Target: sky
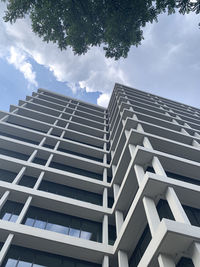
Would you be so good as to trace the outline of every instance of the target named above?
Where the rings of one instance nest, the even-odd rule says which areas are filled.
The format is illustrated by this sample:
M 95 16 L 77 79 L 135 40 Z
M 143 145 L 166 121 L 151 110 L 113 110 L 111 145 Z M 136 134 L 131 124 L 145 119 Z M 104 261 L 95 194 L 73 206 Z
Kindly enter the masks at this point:
M 71 50 L 60 51 L 55 44 L 44 42 L 32 32 L 29 18 L 18 20 L 15 24 L 5 23 L 2 18 L 5 10 L 5 3 L 0 2 L 0 110 L 8 111 L 10 104 L 17 105 L 19 99 L 23 99 L 39 88 L 43 88 L 79 99 L 106 107 L 113 89 L 116 82 L 138 89 L 142 90 L 199 108 L 200 108 L 200 54 L 199 50 L 200 38 L 200 30 L 198 24 L 200 21 L 200 16 L 194 14 L 184 15 L 176 14 L 168 16 L 165 14 L 158 16 L 159 23 L 148 24 L 144 29 L 144 40 L 138 48 L 134 47 L 131 48 L 127 58 L 116 61 L 112 59 L 105 58 L 102 47 L 92 48 L 87 54 L 80 56 L 75 56 Z

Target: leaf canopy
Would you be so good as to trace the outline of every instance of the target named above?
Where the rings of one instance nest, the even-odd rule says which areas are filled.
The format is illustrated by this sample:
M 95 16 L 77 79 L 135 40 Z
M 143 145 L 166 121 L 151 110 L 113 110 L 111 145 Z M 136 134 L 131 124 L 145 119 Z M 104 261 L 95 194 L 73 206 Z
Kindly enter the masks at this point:
M 200 0 L 195 1 L 189 0 L 99 0 L 25 0 L 1 0 L 7 3 L 7 8 L 4 19 L 7 22 L 15 23 L 16 19 L 23 18 L 28 15 L 31 17 L 33 31 L 41 37 L 47 42 L 51 41 L 57 44 L 61 50 L 71 47 L 75 54 L 79 55 L 84 54 L 93 46 L 99 46 L 103 44 L 106 57 L 114 58 L 117 60 L 122 57 L 127 57 L 130 47 L 140 45 L 143 38 L 143 27 L 150 22 L 157 21 L 157 16 L 163 12 L 173 13 L 177 10 L 182 14 L 193 12 L 200 13 Z

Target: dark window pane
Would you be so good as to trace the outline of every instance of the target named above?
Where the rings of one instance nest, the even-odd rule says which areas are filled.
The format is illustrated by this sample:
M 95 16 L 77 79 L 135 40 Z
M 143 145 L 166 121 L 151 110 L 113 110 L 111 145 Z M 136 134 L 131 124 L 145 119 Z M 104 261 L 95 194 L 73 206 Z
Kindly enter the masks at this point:
M 65 149 L 59 147 L 58 150 L 59 151 L 66 153 L 67 153 L 78 156 L 93 160 L 96 161 L 101 162 L 104 160 L 94 157 L 84 154 L 69 150 Z
M 102 195 L 97 194 L 83 190 L 74 188 L 67 186 L 51 182 L 43 180 L 40 185 L 39 188 L 39 190 L 41 190 L 68 197 L 92 203 L 98 205 L 102 205 Z
M 33 188 L 37 179 L 34 177 L 29 176 L 25 175 L 24 174 L 19 183 L 19 185 L 25 186 L 31 188 Z
M 0 135 L 12 138 L 18 140 L 26 142 L 33 144 L 39 144 L 39 142 L 28 139 L 13 135 L 6 133 L 0 132 Z
M 63 214 L 56 212 L 43 209 L 35 207 L 31 206 L 33 207 L 30 207 L 24 219 L 23 224 L 39 228 L 70 235 L 76 237 L 81 237 L 85 239 L 89 238 L 94 241 L 101 242 L 101 238 L 102 224 L 88 220 L 77 217 L 72 216 Z
M 116 231 L 115 226 L 109 225 L 108 229 L 109 237 L 109 244 L 112 245 L 113 245 L 116 239 Z
M 11 172 L 7 170 L 4 170 L 0 169 L 0 180 L 8 182 L 11 182 L 9 183 L 13 182 L 14 178 L 16 177 L 17 173 Z
M 136 246 L 135 250 L 134 250 L 129 262 L 130 266 L 131 267 L 137 267 L 137 266 L 141 259 L 148 245 L 151 240 L 151 235 L 150 230 L 148 225 L 147 225 L 142 234 Z
M 100 174 L 95 173 L 81 169 L 69 166 L 59 163 L 55 162 L 51 162 L 49 167 L 55 168 L 58 169 L 65 171 L 71 172 L 76 174 L 85 176 L 91 178 L 99 180 L 102 180 L 102 175 Z
M 0 154 L 1 154 L 11 157 L 17 158 L 23 160 L 27 160 L 29 157 L 29 155 L 27 155 L 17 152 L 1 148 L 0 149 Z
M 84 261 L 58 255 L 44 252 L 36 250 L 12 245 L 10 248 L 2 265 L 2 267 L 12 267 L 21 266 L 44 267 L 76 267 L 101 267 L 101 265 Z
M 182 257 L 176 266 L 177 267 L 194 267 L 194 265 L 191 259 L 183 257 Z
M 184 205 L 183 206 L 183 207 L 192 225 L 197 226 L 199 227 L 200 225 L 200 209 L 195 208 Z
M 170 176 L 168 177 L 176 179 L 178 180 L 190 183 L 197 185 L 200 185 L 200 180 L 199 180 L 192 178 L 184 176 L 174 173 L 166 171 L 167 176 Z
M 169 206 L 167 201 L 162 199 L 161 198 L 157 205 L 157 210 L 161 221 L 164 218 L 171 219 L 169 220 L 174 220 L 174 217 Z
M 3 207 L 0 212 L 0 218 L 4 220 L 15 222 L 17 220 L 18 216 L 20 213 L 22 209 L 23 205 L 20 203 L 11 201 L 7 201 L 3 206 Z
M 45 165 L 47 161 L 48 160 L 45 160 L 41 158 L 35 157 L 33 161 L 33 163 L 40 164 L 41 165 Z

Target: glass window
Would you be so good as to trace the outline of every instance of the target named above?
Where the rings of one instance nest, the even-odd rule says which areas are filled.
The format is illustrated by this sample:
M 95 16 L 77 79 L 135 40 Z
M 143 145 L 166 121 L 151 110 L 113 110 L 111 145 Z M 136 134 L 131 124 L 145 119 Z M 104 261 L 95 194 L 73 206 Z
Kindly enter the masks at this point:
M 20 213 L 22 209 L 23 205 L 20 203 L 11 201 L 7 201 L 3 206 L 3 207 L 0 212 L 0 218 L 3 220 L 12 221 L 10 222 L 15 222 L 17 220 L 18 216 Z
M 18 174 L 7 170 L 0 169 L 0 180 L 7 182 L 11 182 L 9 183 L 13 182 L 14 179 L 17 175 Z
M 34 177 L 29 176 L 25 175 L 23 175 L 23 176 L 18 184 L 26 187 L 33 188 L 37 179 Z
M 33 226 L 35 221 L 35 220 L 31 218 L 27 218 L 24 224 L 29 226 Z
M 71 221 L 70 225 L 69 234 L 70 236 L 79 237 L 80 235 L 81 220 L 77 218 L 72 218 Z
M 110 225 L 108 226 L 109 240 L 109 245 L 113 245 L 116 239 L 116 231 L 115 226 Z
M 43 209 L 31 206 L 28 211 L 24 219 L 23 224 L 30 226 L 48 230 L 76 237 L 78 237 L 99 242 L 101 242 L 102 224 L 97 222 L 95 222 L 77 217 L 72 216 L 63 214 L 56 212 Z
M 200 209 L 194 208 L 189 206 L 183 205 L 183 207 L 192 225 L 200 227 Z
M 38 220 L 36 219 L 33 226 L 37 228 L 44 229 L 45 229 L 46 225 L 46 222 L 41 220 Z
M 50 167 L 58 169 L 65 171 L 71 172 L 76 174 L 85 176 L 91 178 L 99 180 L 102 180 L 103 176 L 104 175 L 92 172 L 77 168 L 70 166 L 65 165 L 57 162 L 52 161 L 49 166 Z
M 5 266 L 8 267 L 13 267 L 17 266 L 18 260 L 10 258 L 7 260 L 7 262 Z
M 151 240 L 151 235 L 150 230 L 148 225 L 147 225 L 144 230 L 134 250 L 129 262 L 130 267 L 137 267 L 148 245 Z
M 61 225 L 49 223 L 47 223 L 46 228 L 46 230 L 52 231 L 64 234 L 68 234 L 69 230 L 69 228 Z
M 33 161 L 32 162 L 37 164 L 44 165 L 46 164 L 47 160 L 41 158 L 35 157 Z
M 194 267 L 194 265 L 191 259 L 184 257 L 182 257 L 176 266 L 177 267 Z
M 39 190 L 41 190 L 68 197 L 83 201 L 84 201 L 98 205 L 102 205 L 102 195 L 94 193 L 79 189 L 73 188 L 68 186 L 55 183 L 43 180 L 40 185 L 39 188 Z
M 174 217 L 169 206 L 168 202 L 166 200 L 160 199 L 157 205 L 157 210 L 161 221 L 164 218 L 171 219 L 169 220 L 174 220 Z
M 29 157 L 29 155 L 22 154 L 22 153 L 9 150 L 1 148 L 0 149 L 0 154 L 1 154 L 11 157 L 17 158 L 23 160 L 27 160 Z

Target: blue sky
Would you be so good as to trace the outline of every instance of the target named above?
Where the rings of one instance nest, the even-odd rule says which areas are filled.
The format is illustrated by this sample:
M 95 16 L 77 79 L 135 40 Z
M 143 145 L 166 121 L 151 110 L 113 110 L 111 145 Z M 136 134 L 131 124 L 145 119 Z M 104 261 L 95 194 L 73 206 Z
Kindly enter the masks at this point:
M 130 51 L 127 59 L 121 59 L 117 61 L 105 58 L 103 48 L 92 48 L 85 56 L 74 56 L 70 49 L 61 52 L 53 43 L 45 43 L 31 31 L 29 18 L 18 20 L 13 26 L 8 23 L 4 23 L 2 19 L 5 8 L 5 4 L 0 1 L 0 77 L 1 81 L 0 86 L 0 110 L 8 110 L 10 104 L 17 104 L 19 99 L 25 99 L 26 95 L 31 95 L 32 91 L 36 91 L 40 87 L 100 105 L 107 106 L 115 81 L 138 89 L 143 90 L 177 101 L 200 108 L 200 55 L 199 51 L 200 35 L 200 31 L 198 24 L 200 21 L 200 16 L 193 14 L 183 16 L 178 14 L 168 16 L 164 14 L 160 16 L 158 23 L 150 24 L 144 29 L 144 35 L 145 39 L 138 48 L 132 47 Z

